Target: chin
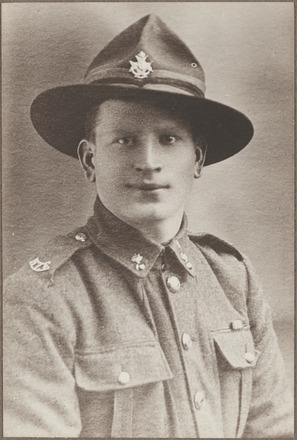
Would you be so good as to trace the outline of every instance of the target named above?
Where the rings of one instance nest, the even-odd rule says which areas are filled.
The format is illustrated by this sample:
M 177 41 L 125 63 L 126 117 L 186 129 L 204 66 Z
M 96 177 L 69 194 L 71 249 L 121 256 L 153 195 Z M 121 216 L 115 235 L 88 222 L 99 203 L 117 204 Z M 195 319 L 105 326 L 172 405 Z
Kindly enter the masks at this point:
M 122 217 L 127 223 L 132 224 L 142 224 L 163 221 L 173 216 L 179 210 L 174 208 L 171 206 L 157 206 L 156 204 L 148 205 L 141 205 L 135 204 L 137 205 L 130 206 L 128 214 L 127 210 Z

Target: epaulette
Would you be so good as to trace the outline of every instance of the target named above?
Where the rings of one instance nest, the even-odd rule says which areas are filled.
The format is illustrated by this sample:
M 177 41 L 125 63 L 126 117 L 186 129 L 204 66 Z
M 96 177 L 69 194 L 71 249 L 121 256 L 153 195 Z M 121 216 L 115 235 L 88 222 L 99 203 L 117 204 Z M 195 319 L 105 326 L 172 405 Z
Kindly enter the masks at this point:
M 92 243 L 84 227 L 81 227 L 73 231 L 66 235 L 57 236 L 49 241 L 47 244 L 42 246 L 29 261 L 29 266 L 31 270 L 37 273 L 43 273 L 48 278 L 52 278 L 55 272 L 72 257 L 75 252 L 81 249 L 89 247 Z
M 239 261 L 243 261 L 244 257 L 236 247 L 229 243 L 213 235 L 209 234 L 195 234 L 189 233 L 189 239 L 202 248 L 210 248 L 214 250 L 218 254 L 230 254 L 236 257 Z

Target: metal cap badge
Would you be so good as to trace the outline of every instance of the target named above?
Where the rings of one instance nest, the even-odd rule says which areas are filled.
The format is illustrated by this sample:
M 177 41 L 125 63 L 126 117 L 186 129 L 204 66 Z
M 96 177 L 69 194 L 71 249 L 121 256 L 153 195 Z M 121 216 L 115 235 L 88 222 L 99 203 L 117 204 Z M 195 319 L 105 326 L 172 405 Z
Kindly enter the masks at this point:
M 142 51 L 137 55 L 135 56 L 137 60 L 137 62 L 130 61 L 129 60 L 131 67 L 128 71 L 133 73 L 135 77 L 140 79 L 147 78 L 150 72 L 154 71 L 153 70 L 151 66 L 151 62 L 147 62 L 146 60 L 147 58 L 146 54 Z

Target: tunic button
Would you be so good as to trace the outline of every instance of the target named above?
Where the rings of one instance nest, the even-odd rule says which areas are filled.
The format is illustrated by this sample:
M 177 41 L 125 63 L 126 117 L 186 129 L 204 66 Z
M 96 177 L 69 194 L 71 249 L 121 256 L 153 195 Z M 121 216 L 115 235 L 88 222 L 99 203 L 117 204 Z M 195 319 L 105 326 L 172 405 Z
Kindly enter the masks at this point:
M 190 335 L 186 333 L 185 332 L 182 336 L 182 343 L 183 347 L 185 350 L 189 350 L 192 346 L 192 340 Z
M 255 360 L 256 359 L 254 354 L 250 352 L 246 352 L 245 355 L 245 360 L 249 363 L 253 363 Z
M 130 376 L 128 372 L 124 372 L 124 371 L 119 374 L 117 379 L 118 379 L 119 384 L 124 385 L 126 385 L 130 380 Z
M 196 393 L 194 397 L 194 404 L 196 409 L 199 410 L 201 409 L 205 402 L 205 396 L 203 392 L 196 392 Z
M 193 269 L 193 265 L 189 262 L 188 263 L 187 261 L 186 266 L 189 270 L 192 270 Z
M 76 240 L 81 242 L 85 242 L 87 239 L 86 233 L 85 235 L 83 232 L 79 232 L 75 237 Z
M 168 277 L 166 282 L 167 284 L 167 286 L 172 293 L 174 293 L 180 290 L 180 283 L 179 279 L 175 276 L 171 276 L 169 277 Z

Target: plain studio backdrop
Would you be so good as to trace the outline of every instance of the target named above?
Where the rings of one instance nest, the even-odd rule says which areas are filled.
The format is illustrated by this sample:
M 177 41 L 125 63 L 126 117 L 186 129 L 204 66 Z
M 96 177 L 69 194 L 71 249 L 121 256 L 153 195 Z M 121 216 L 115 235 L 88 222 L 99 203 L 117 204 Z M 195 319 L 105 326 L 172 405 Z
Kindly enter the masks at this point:
M 48 88 L 73 83 L 80 83 L 88 66 L 97 54 L 115 35 L 146 14 L 154 13 L 160 16 L 189 46 L 202 65 L 206 75 L 207 97 L 234 107 L 246 114 L 254 123 L 255 135 L 249 146 L 237 155 L 225 161 L 205 168 L 201 179 L 197 180 L 187 208 L 190 230 L 198 232 L 209 232 L 229 241 L 250 257 L 261 279 L 265 292 L 272 307 L 275 324 L 285 359 L 289 380 L 293 380 L 293 359 L 294 197 L 294 150 L 293 146 L 294 104 L 294 7 L 292 2 L 239 3 L 229 2 L 179 2 L 37 3 L 2 3 L 3 93 L 3 207 L 4 277 L 13 272 L 28 260 L 36 257 L 35 249 L 52 237 L 83 225 L 91 212 L 96 190 L 85 179 L 77 161 L 61 154 L 46 144 L 34 130 L 30 120 L 29 109 L 32 101 L 37 94 Z

